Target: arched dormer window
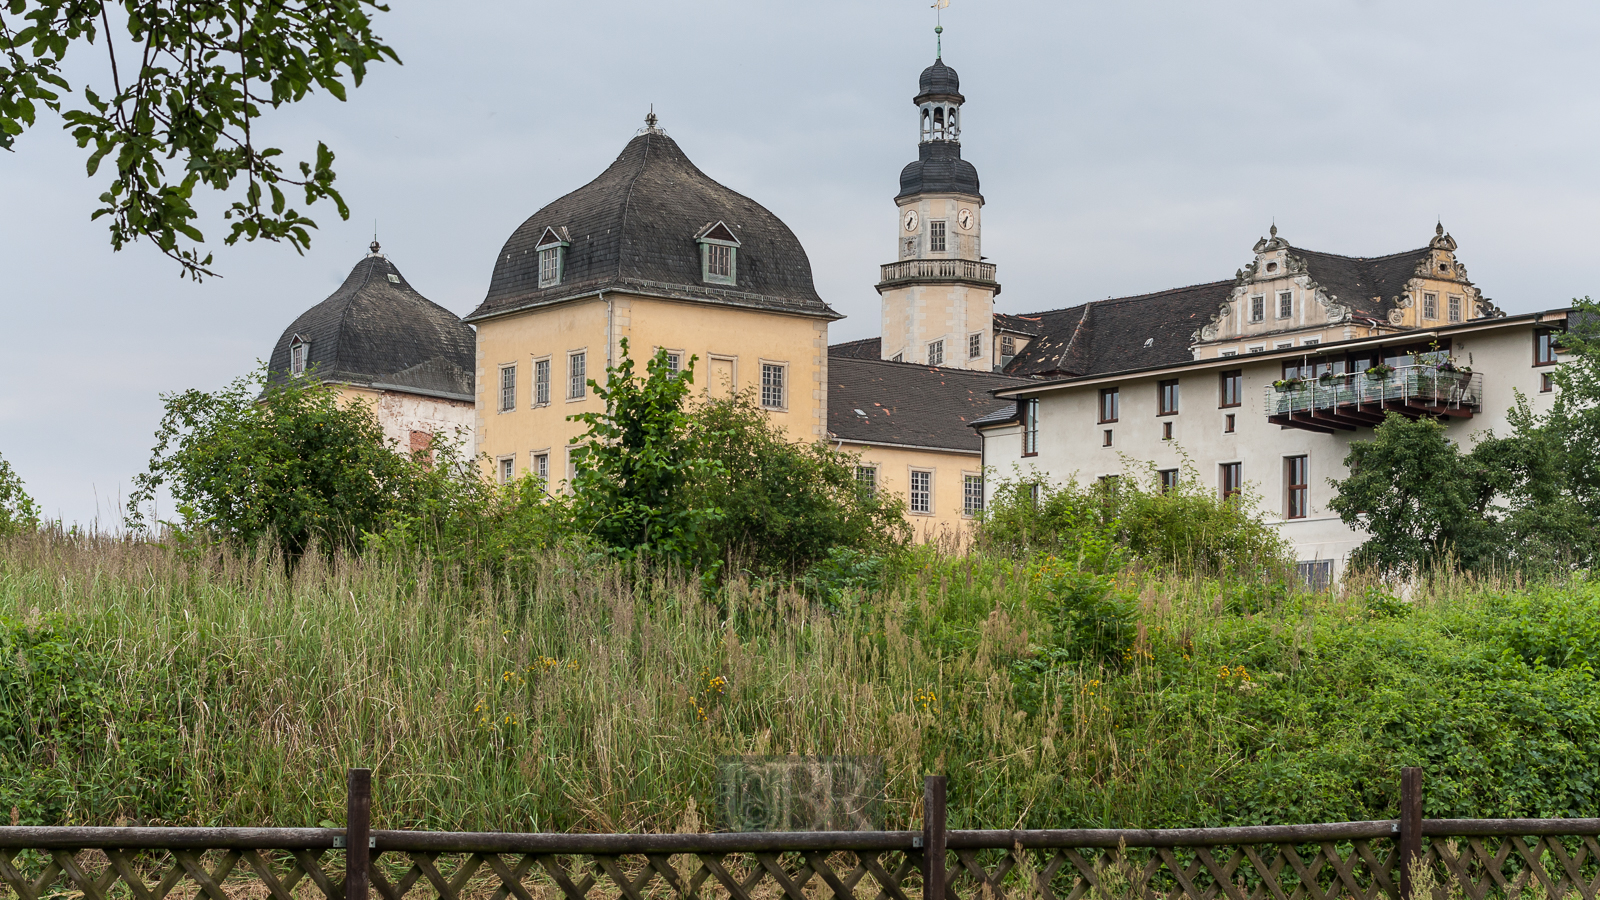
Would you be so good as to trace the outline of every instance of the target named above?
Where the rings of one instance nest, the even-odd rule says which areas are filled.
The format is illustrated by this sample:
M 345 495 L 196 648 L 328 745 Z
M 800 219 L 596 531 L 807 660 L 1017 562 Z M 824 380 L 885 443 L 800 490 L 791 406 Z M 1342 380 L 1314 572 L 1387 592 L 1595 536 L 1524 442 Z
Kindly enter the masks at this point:
M 542 289 L 560 284 L 563 276 L 566 250 L 570 246 L 565 228 L 546 227 L 536 246 L 538 257 L 538 287 Z
M 701 250 L 702 281 L 707 283 L 737 285 L 737 254 L 740 242 L 725 223 L 719 221 L 702 229 L 696 238 Z
M 295 333 L 291 341 L 289 352 L 289 363 L 290 373 L 297 376 L 305 373 L 308 364 L 310 349 L 310 342 L 300 335 Z

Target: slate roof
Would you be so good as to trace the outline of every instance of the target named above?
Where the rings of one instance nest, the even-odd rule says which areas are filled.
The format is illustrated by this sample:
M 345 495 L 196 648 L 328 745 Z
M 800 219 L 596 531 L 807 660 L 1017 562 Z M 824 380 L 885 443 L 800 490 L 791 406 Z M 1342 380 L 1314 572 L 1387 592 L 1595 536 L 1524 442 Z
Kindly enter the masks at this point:
M 363 385 L 382 384 L 468 401 L 474 400 L 475 331 L 457 316 L 418 293 L 388 258 L 374 254 L 359 261 L 336 292 L 296 318 L 278 339 L 269 360 L 270 382 L 282 382 L 290 368 L 290 344 L 297 334 L 310 343 L 309 365 L 322 380 Z
M 919 158 L 905 166 L 900 176 L 900 190 L 895 200 L 922 193 L 958 193 L 981 198 L 979 178 L 974 165 L 960 158 L 960 144 L 954 141 L 930 140 L 919 144 Z
M 869 338 L 854 341 L 831 345 L 829 351 L 830 360 L 836 358 L 873 359 L 882 359 L 881 344 L 881 338 Z
M 926 68 L 921 74 L 919 80 L 919 93 L 913 102 L 920 105 L 927 97 L 944 96 L 954 97 L 958 103 L 965 101 L 960 92 L 959 76 L 953 68 L 943 63 L 942 57 L 938 57 L 934 64 Z
M 1039 318 L 999 313 L 994 313 L 995 326 L 997 330 L 1026 335 L 1038 335 L 1042 333 L 1042 325 Z
M 1374 319 L 1384 319 L 1394 306 L 1394 299 L 1404 292 L 1406 282 L 1415 276 L 1418 265 L 1430 259 L 1430 247 L 1372 258 L 1349 257 L 1291 247 L 1288 253 L 1305 261 L 1310 276 L 1336 303 L 1349 307 L 1354 314 Z
M 545 206 L 516 229 L 498 255 L 485 299 L 466 321 L 548 304 L 602 290 L 615 290 L 836 319 L 841 317 L 816 294 L 808 257 L 792 230 L 760 204 L 716 182 L 695 166 L 667 134 L 652 128 L 634 137 L 610 166 L 593 181 Z M 698 234 L 720 221 L 737 237 L 736 285 L 722 286 L 702 283 Z M 536 247 L 546 228 L 563 229 L 568 241 L 562 284 L 539 289 Z
M 997 401 L 989 392 L 1028 382 L 1024 379 L 990 373 L 834 355 L 829 348 L 828 425 L 832 439 L 980 452 L 982 439 L 969 423 L 998 409 L 1015 407 L 1015 401 Z
M 1186 362 L 1193 358 L 1189 343 L 1194 330 L 1205 324 L 1232 290 L 1235 281 L 1229 280 L 1121 298 L 1094 301 L 1078 306 L 1019 317 L 1037 321 L 1042 335 L 1029 343 L 1005 368 L 1006 375 L 1029 377 L 1072 377 Z

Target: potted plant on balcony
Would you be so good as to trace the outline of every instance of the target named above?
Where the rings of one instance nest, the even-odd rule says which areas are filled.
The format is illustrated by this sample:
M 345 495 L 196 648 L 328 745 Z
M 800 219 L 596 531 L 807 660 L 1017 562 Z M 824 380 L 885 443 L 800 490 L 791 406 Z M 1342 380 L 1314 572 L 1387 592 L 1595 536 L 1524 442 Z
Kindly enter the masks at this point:
M 1382 381 L 1388 378 L 1395 371 L 1394 367 L 1384 362 L 1380 362 L 1364 370 L 1370 380 L 1377 381 Z
M 1280 393 L 1286 393 L 1295 391 L 1301 388 L 1304 383 L 1304 379 L 1297 377 L 1276 380 L 1273 384 L 1275 390 Z
M 1318 377 L 1318 382 L 1324 386 L 1331 385 L 1339 375 L 1330 369 L 1321 373 Z

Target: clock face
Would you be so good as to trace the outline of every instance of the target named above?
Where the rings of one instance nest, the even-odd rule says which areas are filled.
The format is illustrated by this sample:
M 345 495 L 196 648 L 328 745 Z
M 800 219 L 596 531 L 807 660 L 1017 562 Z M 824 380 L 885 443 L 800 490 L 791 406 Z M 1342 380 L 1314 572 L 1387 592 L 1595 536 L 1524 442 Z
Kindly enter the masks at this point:
M 907 210 L 904 215 L 903 220 L 904 229 L 908 232 L 916 231 L 918 221 L 918 213 L 914 210 Z
M 957 219 L 959 227 L 963 230 L 970 230 L 973 222 L 973 215 L 970 209 L 964 208 L 959 211 Z

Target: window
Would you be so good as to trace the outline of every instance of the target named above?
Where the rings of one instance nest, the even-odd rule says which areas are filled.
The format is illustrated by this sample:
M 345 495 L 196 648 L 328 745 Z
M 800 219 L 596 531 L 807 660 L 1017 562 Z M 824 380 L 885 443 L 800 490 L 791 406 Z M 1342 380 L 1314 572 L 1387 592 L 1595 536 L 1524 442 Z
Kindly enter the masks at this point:
M 1004 357 L 1014 356 L 1016 352 L 1015 343 L 1015 339 L 1011 336 L 1001 336 L 1001 355 Z
M 1274 349 L 1279 350 L 1292 348 L 1294 345 L 1292 340 L 1284 341 L 1275 342 Z
M 544 288 L 559 284 L 561 280 L 563 247 L 555 246 L 538 250 L 539 276 L 539 287 Z
M 1236 418 L 1235 414 L 1230 413 L 1225 415 L 1224 430 L 1225 433 L 1235 433 L 1236 429 Z
M 1162 440 L 1169 441 L 1173 439 L 1173 423 L 1169 420 L 1162 423 Z
M 733 285 L 737 283 L 737 253 L 740 243 L 729 227 L 720 221 L 703 230 L 697 238 L 701 248 L 702 280 L 708 283 Z
M 967 473 L 963 474 L 963 516 L 975 516 L 983 510 L 983 480 L 981 475 Z
M 290 348 L 290 374 L 295 375 L 303 375 L 306 370 L 310 344 L 298 335 L 293 338 Z
M 896 362 L 903 362 L 903 353 L 897 353 L 892 357 L 891 361 Z
M 1554 387 L 1553 375 L 1547 372 L 1540 375 L 1540 392 L 1552 392 Z
M 1551 365 L 1557 363 L 1557 332 L 1547 329 L 1540 329 L 1535 332 L 1535 351 L 1534 366 Z
M 929 222 L 930 234 L 930 252 L 945 252 L 947 243 L 946 238 L 946 223 L 942 220 L 934 220 Z
M 767 363 L 762 363 L 761 404 L 764 408 L 773 409 L 786 409 L 786 403 L 785 382 L 786 368 L 783 364 Z
M 534 406 L 541 406 L 547 405 L 551 402 L 550 395 L 550 360 L 547 358 L 534 361 Z
M 1288 519 L 1305 518 L 1307 514 L 1308 490 L 1308 476 L 1307 455 L 1286 457 L 1285 462 L 1287 492 L 1285 514 Z
M 1119 490 L 1121 475 L 1109 474 L 1098 477 L 1097 481 L 1103 492 L 1107 494 L 1114 494 Z
M 857 484 L 867 496 L 875 496 L 877 489 L 877 468 L 873 466 L 862 465 L 856 467 L 855 475 Z
M 1264 313 L 1265 295 L 1255 295 L 1250 298 L 1250 309 L 1249 322 L 1260 322 L 1264 321 Z
M 668 371 L 675 376 L 681 372 L 681 359 L 682 355 L 680 352 L 668 351 L 665 355 Z
M 1173 415 L 1179 412 L 1179 383 L 1177 379 L 1159 381 L 1158 388 L 1159 410 L 1158 415 Z
M 915 514 L 932 514 L 932 488 L 933 472 L 926 470 L 911 470 L 910 475 L 910 511 Z
M 1241 406 L 1242 402 L 1242 370 L 1230 370 L 1220 373 L 1220 393 L 1219 406 L 1224 408 Z
M 1236 349 L 1229 349 L 1223 350 L 1219 353 L 1219 357 L 1234 357 L 1238 355 L 1238 350 Z
M 1112 447 L 1114 439 L 1114 431 L 1111 429 L 1105 429 L 1103 432 L 1103 447 Z
M 927 364 L 931 366 L 942 366 L 944 358 L 944 343 L 942 339 L 937 341 L 932 342 L 927 345 Z
M 1100 390 L 1099 419 L 1100 423 L 1118 422 L 1119 414 L 1119 388 L 1106 388 Z
M 1224 500 L 1238 496 L 1242 493 L 1242 478 L 1241 463 L 1234 462 L 1221 464 L 1220 469 L 1220 481 L 1221 495 Z
M 531 457 L 531 468 L 534 474 L 543 482 L 548 483 L 549 479 L 549 451 L 535 452 Z
M 1247 352 L 1252 354 L 1265 352 L 1265 344 L 1248 347 Z
M 582 399 L 586 393 L 586 352 L 577 352 L 569 354 L 569 383 L 567 396 L 569 400 Z
M 1452 323 L 1459 323 L 1463 321 L 1463 297 L 1452 295 L 1448 297 L 1448 321 Z
M 1177 488 L 1179 483 L 1179 469 L 1165 469 L 1159 470 L 1160 484 L 1162 493 L 1169 493 Z
M 1035 456 L 1038 451 L 1038 414 L 1039 402 L 1037 398 L 1020 401 L 1020 409 L 1022 424 L 1022 456 Z
M 1332 560 L 1327 560 L 1297 561 L 1297 571 L 1307 589 L 1313 592 L 1320 592 L 1327 591 L 1331 586 Z
M 505 457 L 498 460 L 498 475 L 499 479 L 502 484 L 508 484 L 514 480 L 514 457 Z
M 1314 346 L 1320 344 L 1320 339 L 1314 338 L 1302 339 L 1302 346 Z
M 1293 314 L 1293 292 L 1285 291 L 1278 294 L 1277 318 L 1284 319 L 1292 318 Z
M 968 348 L 969 354 L 969 358 L 974 359 L 979 358 L 982 354 L 982 333 L 974 333 L 969 336 Z
M 516 392 L 516 365 L 500 366 L 500 389 L 499 412 L 503 413 L 515 410 Z
M 1424 293 L 1422 308 L 1423 318 L 1432 320 L 1438 318 L 1438 298 L 1436 293 Z

